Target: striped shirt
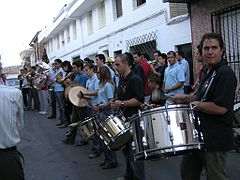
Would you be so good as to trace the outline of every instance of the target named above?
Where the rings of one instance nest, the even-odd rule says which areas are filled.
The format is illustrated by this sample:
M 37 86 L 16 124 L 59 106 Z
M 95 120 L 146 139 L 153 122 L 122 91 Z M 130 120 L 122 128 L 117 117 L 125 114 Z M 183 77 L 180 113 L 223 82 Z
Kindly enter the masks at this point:
M 4 149 L 16 146 L 20 141 L 20 138 L 19 129 L 22 129 L 24 125 L 23 116 L 23 103 L 22 94 L 20 90 L 16 88 L 2 85 L 0 85 L 0 149 Z

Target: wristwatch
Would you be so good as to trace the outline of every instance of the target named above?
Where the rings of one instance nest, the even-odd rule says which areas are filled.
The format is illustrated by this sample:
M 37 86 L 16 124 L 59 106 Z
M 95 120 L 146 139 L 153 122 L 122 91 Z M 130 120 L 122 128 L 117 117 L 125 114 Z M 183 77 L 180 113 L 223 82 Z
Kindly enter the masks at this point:
M 123 100 L 121 103 L 122 108 L 123 107 L 124 107 L 125 104 Z

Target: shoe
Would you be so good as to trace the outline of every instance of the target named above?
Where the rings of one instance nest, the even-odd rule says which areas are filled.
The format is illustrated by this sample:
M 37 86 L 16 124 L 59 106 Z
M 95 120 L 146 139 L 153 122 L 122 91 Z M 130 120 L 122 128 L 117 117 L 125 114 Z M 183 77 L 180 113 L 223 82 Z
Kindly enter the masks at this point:
M 89 159 L 92 159 L 100 156 L 100 153 L 92 152 L 93 153 L 89 154 Z
M 80 141 L 77 145 L 77 146 L 81 146 L 88 145 L 90 143 L 87 141 Z
M 104 160 L 98 165 L 100 166 L 104 166 L 107 162 Z
M 66 139 L 62 141 L 64 144 L 73 145 L 74 143 L 74 141 L 69 139 Z
M 104 163 L 106 164 L 102 166 L 102 169 L 109 169 L 118 167 L 118 163 Z
M 39 114 L 40 114 L 44 115 L 48 113 L 45 111 L 40 111 Z
M 69 129 L 65 134 L 65 136 L 69 137 L 69 135 L 70 137 L 72 133 Z
M 57 127 L 59 128 L 67 128 L 69 126 L 67 124 L 63 124 L 59 126 Z
M 55 125 L 60 126 L 64 124 L 62 123 L 59 123 Z
M 120 177 L 115 180 L 126 180 L 125 177 Z
M 49 119 L 56 119 L 56 116 L 52 115 L 47 118 Z

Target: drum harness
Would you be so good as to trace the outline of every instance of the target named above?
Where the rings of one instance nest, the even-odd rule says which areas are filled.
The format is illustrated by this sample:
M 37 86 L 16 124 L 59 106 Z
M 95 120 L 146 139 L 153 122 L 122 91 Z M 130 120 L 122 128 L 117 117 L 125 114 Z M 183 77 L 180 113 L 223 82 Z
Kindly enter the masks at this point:
M 197 107 L 197 105 L 193 106 L 194 105 L 190 103 L 190 106 L 193 111 L 193 114 L 195 118 L 194 117 L 195 121 L 194 119 L 194 124 L 197 130 L 199 139 L 199 142 L 203 142 L 202 135 L 200 130 L 201 128 L 200 129 L 200 124 L 198 112 L 195 108 Z M 206 92 L 205 90 L 204 94 L 199 103 L 206 101 L 206 98 L 211 87 L 214 79 L 216 75 L 216 70 L 214 70 L 211 76 L 211 78 L 208 84 L 207 85 Z

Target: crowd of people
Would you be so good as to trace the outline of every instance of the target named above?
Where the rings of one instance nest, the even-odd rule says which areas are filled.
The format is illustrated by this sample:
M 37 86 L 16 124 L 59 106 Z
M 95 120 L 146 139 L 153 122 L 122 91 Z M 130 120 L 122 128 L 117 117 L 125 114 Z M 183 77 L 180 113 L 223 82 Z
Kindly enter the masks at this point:
M 58 128 L 69 128 L 66 132 L 66 139 L 63 139 L 63 143 L 69 145 L 77 144 L 79 146 L 87 145 L 92 140 L 91 149 L 89 153 L 89 158 L 94 158 L 104 154 L 104 159 L 99 165 L 104 169 L 108 169 L 117 167 L 118 163 L 115 151 L 112 151 L 100 137 L 97 132 L 90 138 L 77 126 L 68 126 L 71 124 L 85 121 L 90 117 L 97 114 L 99 122 L 103 122 L 111 115 L 121 111 L 127 122 L 131 122 L 131 117 L 144 109 L 144 103 L 150 105 L 151 108 L 162 106 L 169 100 L 174 100 L 174 103 L 191 103 L 198 112 L 198 115 L 201 122 L 201 129 L 204 139 L 204 151 L 189 153 L 183 156 L 181 167 L 181 173 L 182 179 L 190 180 L 195 179 L 200 179 L 202 170 L 206 169 L 208 179 L 212 180 L 229 179 L 226 169 L 226 165 L 227 151 L 232 149 L 233 140 L 231 124 L 232 122 L 232 111 L 237 81 L 234 73 L 223 58 L 224 50 L 224 44 L 221 36 L 214 33 L 204 35 L 196 51 L 195 56 L 196 60 L 199 64 L 199 71 L 197 79 L 193 85 L 190 84 L 190 72 L 189 63 L 184 57 L 183 51 L 170 51 L 165 54 L 158 50 L 154 52 L 154 59 L 151 63 L 139 52 L 118 54 L 114 58 L 114 62 L 106 62 L 106 57 L 102 54 L 97 54 L 94 61 L 87 58 L 83 60 L 79 59 L 72 62 L 55 59 L 50 69 L 44 78 L 38 77 L 38 67 L 32 65 L 29 70 L 26 68 L 21 69 L 19 77 L 25 111 L 38 111 L 41 115 L 51 114 L 47 119 L 55 119 L 59 117 L 59 123 L 56 124 Z M 126 160 L 126 170 L 123 179 L 127 180 L 140 179 L 144 179 L 144 165 L 142 160 L 134 161 L 134 154 L 131 141 L 128 141 L 122 148 L 123 153 Z M 82 99 L 87 99 L 88 103 L 82 106 L 74 105 L 69 99 L 66 91 L 77 85 L 83 87 L 87 92 L 81 91 L 77 93 L 77 98 Z M 80 141 L 75 143 L 78 130 L 80 137 Z M 0 154 L 2 153 L 2 149 L 10 147 L 2 147 L 0 142 Z M 51 112 L 47 111 L 51 108 Z

